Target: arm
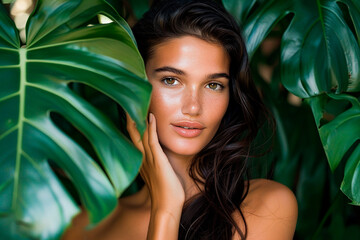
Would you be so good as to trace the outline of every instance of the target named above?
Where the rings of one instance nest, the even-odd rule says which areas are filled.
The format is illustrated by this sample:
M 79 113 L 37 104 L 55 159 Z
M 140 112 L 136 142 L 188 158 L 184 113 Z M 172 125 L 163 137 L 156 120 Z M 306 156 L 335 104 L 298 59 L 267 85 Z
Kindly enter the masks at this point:
M 152 240 L 173 239 L 178 239 L 178 231 L 181 213 L 181 211 L 178 212 L 174 211 L 169 212 L 164 210 L 152 210 L 150 220 L 147 238 L 148 240 Z
M 150 112 L 148 127 L 145 132 L 142 140 L 140 140 L 140 136 L 135 126 L 135 124 L 127 115 L 127 128 L 132 140 L 137 147 L 143 154 L 144 158 L 140 173 L 145 182 L 147 187 L 148 187 L 151 199 L 151 214 L 147 238 L 149 240 L 178 239 L 178 231 L 182 209 L 185 199 L 185 195 L 184 190 L 180 182 L 162 149 L 159 143 L 156 131 L 156 119 Z

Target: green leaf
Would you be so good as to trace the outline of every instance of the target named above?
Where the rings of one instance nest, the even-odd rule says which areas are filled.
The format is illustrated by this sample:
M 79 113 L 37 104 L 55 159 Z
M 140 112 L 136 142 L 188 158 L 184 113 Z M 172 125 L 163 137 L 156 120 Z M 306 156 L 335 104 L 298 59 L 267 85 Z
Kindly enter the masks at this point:
M 250 57 L 252 57 L 262 42 L 268 35 L 278 22 L 282 20 L 286 16 L 291 13 L 290 8 L 292 5 L 292 1 L 284 0 L 280 0 L 276 1 L 268 1 L 260 7 L 253 14 L 249 16 L 248 20 L 244 24 L 244 36 L 246 40 L 247 49 Z
M 360 1 L 350 0 L 271 0 L 257 6 L 246 20 L 244 29 L 248 51 L 251 58 L 265 38 L 277 27 L 277 32 L 283 25 L 277 24 L 281 21 L 289 22 L 284 28 L 284 32 L 281 39 L 281 82 L 290 92 L 302 98 L 309 99 L 325 152 L 332 170 L 336 168 L 342 159 L 352 157 L 357 158 L 357 150 L 353 146 L 360 136 L 359 129 L 358 102 L 347 93 L 360 91 L 360 49 L 359 45 L 360 21 Z M 349 110 L 344 109 L 328 123 L 323 124 L 325 107 L 328 103 L 329 97 L 338 101 L 349 101 L 353 104 Z M 345 20 L 344 14 L 349 15 L 349 19 Z M 338 109 L 330 109 L 330 112 L 336 112 Z M 236 5 L 236 1 L 226 0 Z M 333 107 L 338 108 L 338 103 Z M 355 178 L 355 175 L 349 174 Z
M 5 4 L 10 4 L 16 1 L 14 0 L 2 0 L 2 3 Z
M 287 89 L 296 95 L 303 98 L 319 95 L 325 92 L 355 92 L 360 90 L 360 51 L 358 42 L 343 18 L 343 15 L 335 0 L 304 0 L 302 1 L 274 0 L 266 3 L 253 14 L 245 24 L 245 35 L 247 38 L 247 44 L 251 57 L 260 44 L 276 25 L 281 20 L 288 15 L 292 15 L 293 17 L 287 29 L 284 33 L 282 39 L 281 61 L 282 73 L 282 82 Z M 358 9 L 359 4 L 354 1 L 343 1 L 357 7 L 352 10 L 351 15 L 357 30 L 359 26 L 357 21 L 359 16 Z
M 0 58 L 1 64 L 5 61 L 15 61 L 17 60 L 12 59 L 15 56 L 10 52 L 2 50 L 5 48 L 14 49 L 21 47 L 20 46 L 20 40 L 17 29 L 14 22 L 11 20 L 2 4 L 0 4 L 0 37 L 1 35 L 0 42 L 0 52 L 2 57 Z M 8 55 L 11 59 L 7 59 L 7 55 L 4 54 L 10 54 Z
M 92 223 L 97 223 L 110 213 L 117 204 L 117 199 L 138 173 L 142 157 L 140 153 L 107 116 L 71 89 L 71 83 L 82 83 L 106 95 L 122 106 L 135 121 L 140 132 L 145 130 L 151 87 L 146 78 L 143 61 L 133 40 L 133 36 L 128 25 L 106 1 L 98 0 L 39 0 L 27 24 L 27 44 L 21 47 L 16 27 L 0 4 L 0 84 L 0 200 L 0 221 L 7 224 L 0 224 L 7 228 L 6 239 L 18 239 L 19 234 L 25 238 L 48 239 L 59 238 L 60 234 L 79 210 L 74 201 L 52 170 L 52 163 L 61 168 L 64 175 L 71 179 L 83 204 L 87 210 Z M 89 141 L 98 158 L 94 159 L 73 138 L 61 130 L 51 119 L 50 112 L 59 114 L 77 129 Z M 88 25 L 88 22 L 100 13 L 113 19 L 114 23 L 103 25 Z
M 228 11 L 230 13 L 237 19 L 240 24 L 242 24 L 248 16 L 249 13 L 252 8 L 257 1 L 258 0 L 250 0 L 242 1 L 226 0 L 222 0 L 222 2 L 224 6 Z
M 348 160 L 345 167 L 345 172 L 343 181 L 341 185 L 341 189 L 344 193 L 346 195 L 352 200 L 352 204 L 356 205 L 360 205 L 360 184 L 359 186 L 360 178 L 360 146 L 358 145 Z
M 334 119 L 330 122 L 320 127 L 319 132 L 326 152 L 329 160 L 330 165 L 332 169 L 336 168 L 338 164 L 346 153 L 357 140 L 360 140 L 360 105 L 359 101 L 355 98 L 351 96 L 345 94 L 341 95 L 329 94 L 329 98 L 330 97 L 334 99 L 341 100 L 346 99 L 351 103 L 352 107 L 340 114 Z M 360 155 L 354 156 L 359 159 Z M 356 155 L 356 152 L 351 153 Z
M 354 204 L 360 205 L 360 189 L 358 184 L 359 180 L 360 150 L 360 146 L 358 142 L 360 139 L 360 104 L 357 98 L 351 96 L 346 94 L 328 94 L 307 99 L 307 101 L 313 109 L 314 116 L 317 123 L 321 139 L 332 171 L 334 171 L 343 159 L 347 156 L 347 160 L 346 165 L 344 179 L 341 185 L 341 190 L 352 200 Z M 351 106 L 343 112 L 336 116 L 329 122 L 322 124 L 325 110 L 329 98 L 339 101 L 343 101 L 345 100 L 350 103 Z
M 322 112 L 324 112 L 325 105 L 327 101 L 327 97 L 324 96 L 309 98 L 308 101 L 312 108 L 319 130 L 320 135 L 331 169 L 334 170 L 339 164 L 342 159 L 355 143 L 356 141 L 360 140 L 360 103 L 356 98 L 345 94 L 338 95 L 332 94 L 328 94 L 329 97 L 336 100 L 346 100 L 351 103 L 351 107 L 345 111 L 341 113 L 328 123 L 322 125 L 320 124 L 323 117 Z M 360 156 L 355 150 L 351 155 L 358 159 Z
M 130 3 L 131 7 L 136 18 L 136 19 L 140 19 L 147 10 L 149 10 L 150 6 L 150 1 L 148 0 L 129 0 L 128 2 Z
M 360 3 L 359 1 L 349 0 L 339 0 L 336 2 L 339 2 L 344 3 L 347 7 L 349 12 L 352 19 L 352 23 L 353 23 L 355 29 L 358 42 L 359 46 L 360 44 Z

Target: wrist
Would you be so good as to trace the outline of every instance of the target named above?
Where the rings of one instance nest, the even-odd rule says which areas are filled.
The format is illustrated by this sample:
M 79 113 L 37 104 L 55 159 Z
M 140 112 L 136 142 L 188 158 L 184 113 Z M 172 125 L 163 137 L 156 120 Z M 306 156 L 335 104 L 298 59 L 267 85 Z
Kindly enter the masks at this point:
M 147 238 L 149 240 L 169 240 L 169 239 L 173 240 L 178 239 L 178 232 L 180 223 L 182 208 L 171 209 L 165 208 L 156 208 L 152 207 L 150 220 Z
M 152 214 L 163 215 L 172 215 L 174 216 L 181 215 L 184 203 L 184 201 L 168 201 L 163 203 L 159 202 L 152 202 L 151 207 L 151 212 Z
M 158 211 L 161 212 L 178 212 L 178 211 L 182 212 L 182 209 L 185 202 L 185 194 L 179 194 L 175 195 L 175 194 L 170 195 L 160 194 L 150 194 L 151 204 L 151 208 L 152 212 Z

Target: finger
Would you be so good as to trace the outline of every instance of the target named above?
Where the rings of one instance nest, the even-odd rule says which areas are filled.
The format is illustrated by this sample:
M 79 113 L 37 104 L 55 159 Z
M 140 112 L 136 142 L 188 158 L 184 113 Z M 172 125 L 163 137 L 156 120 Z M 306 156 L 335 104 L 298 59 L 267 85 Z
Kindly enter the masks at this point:
M 149 115 L 149 145 L 153 154 L 161 159 L 167 159 L 163 157 L 165 157 L 165 153 L 163 151 L 162 147 L 161 147 L 159 142 L 158 137 L 156 126 L 156 120 L 155 116 L 151 113 Z
M 140 171 L 139 171 L 141 178 L 146 182 L 144 183 L 148 183 L 149 181 L 147 176 L 147 172 L 145 167 L 144 169 L 144 163 L 143 163 L 140 168 Z
M 127 130 L 132 141 L 138 150 L 140 150 L 144 155 L 144 148 L 142 143 L 141 136 L 139 132 L 136 127 L 136 124 L 131 118 L 128 114 L 127 112 L 126 114 L 127 126 Z
M 150 148 L 149 143 L 149 127 L 147 122 L 147 127 L 144 133 L 142 141 L 145 153 L 145 156 L 146 160 L 149 164 L 153 164 L 153 155 Z

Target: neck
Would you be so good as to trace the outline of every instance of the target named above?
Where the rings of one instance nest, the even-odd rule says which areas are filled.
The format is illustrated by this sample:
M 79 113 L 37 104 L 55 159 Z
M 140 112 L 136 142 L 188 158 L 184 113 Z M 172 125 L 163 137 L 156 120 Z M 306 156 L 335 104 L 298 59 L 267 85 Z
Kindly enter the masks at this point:
M 200 191 L 196 185 L 193 180 L 189 175 L 189 167 L 194 156 L 187 156 L 175 154 L 164 149 L 164 153 L 165 153 L 170 163 L 181 183 L 184 189 L 185 193 L 185 201 L 189 199 L 195 195 Z M 151 205 L 150 195 L 149 194 L 148 189 L 145 184 L 145 186 L 139 193 L 143 196 L 144 204 L 148 207 L 152 206 Z
M 199 190 L 193 180 L 189 175 L 189 171 L 188 171 L 192 160 L 194 156 L 193 155 L 187 156 L 175 154 L 175 153 L 164 150 L 165 153 L 170 163 L 181 183 L 184 189 L 185 193 L 185 199 L 187 200 L 199 192 Z

